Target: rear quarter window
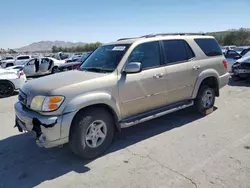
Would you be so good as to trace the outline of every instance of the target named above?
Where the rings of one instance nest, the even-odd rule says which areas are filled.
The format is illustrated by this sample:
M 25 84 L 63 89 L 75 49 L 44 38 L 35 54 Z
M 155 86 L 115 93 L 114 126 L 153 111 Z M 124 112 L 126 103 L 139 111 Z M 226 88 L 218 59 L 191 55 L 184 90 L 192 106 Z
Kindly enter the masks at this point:
M 198 39 L 194 39 L 194 40 L 205 54 L 208 56 L 217 56 L 222 55 L 222 51 L 218 43 L 215 39 L 205 38 L 196 38 Z

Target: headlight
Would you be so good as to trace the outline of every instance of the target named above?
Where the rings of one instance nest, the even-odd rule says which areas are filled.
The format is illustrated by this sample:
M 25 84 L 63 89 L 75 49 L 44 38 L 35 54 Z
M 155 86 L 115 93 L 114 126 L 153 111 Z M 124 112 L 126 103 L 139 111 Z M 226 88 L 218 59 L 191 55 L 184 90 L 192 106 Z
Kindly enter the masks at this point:
M 35 96 L 32 100 L 31 105 L 31 109 L 32 109 L 36 111 L 50 112 L 51 111 L 57 110 L 63 102 L 65 98 L 66 97 L 60 96 Z

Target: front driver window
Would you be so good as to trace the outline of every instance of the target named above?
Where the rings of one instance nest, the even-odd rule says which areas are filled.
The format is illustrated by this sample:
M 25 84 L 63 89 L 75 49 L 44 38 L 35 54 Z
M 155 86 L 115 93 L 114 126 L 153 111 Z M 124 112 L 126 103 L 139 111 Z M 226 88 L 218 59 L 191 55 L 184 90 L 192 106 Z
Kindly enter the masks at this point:
M 142 65 L 142 69 L 147 69 L 160 66 L 161 62 L 160 63 L 160 59 L 159 42 L 147 42 L 149 43 L 144 43 L 139 45 L 133 50 L 128 59 L 128 62 L 140 62 Z
M 26 64 L 29 65 L 34 65 L 36 60 L 37 59 L 34 59 L 30 61 Z

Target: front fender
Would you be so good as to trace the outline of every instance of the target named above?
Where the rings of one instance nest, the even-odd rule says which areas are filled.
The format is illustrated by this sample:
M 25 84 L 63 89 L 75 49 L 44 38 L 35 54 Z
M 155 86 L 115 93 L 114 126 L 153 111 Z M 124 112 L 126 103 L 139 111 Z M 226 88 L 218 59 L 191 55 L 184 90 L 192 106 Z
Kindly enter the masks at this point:
M 120 109 L 118 103 L 110 94 L 102 92 L 96 92 L 94 93 L 89 93 L 78 96 L 69 102 L 65 108 L 63 112 L 64 113 L 69 113 L 75 111 L 79 111 L 79 110 L 92 105 L 99 104 L 103 104 L 108 106 L 114 111 L 119 121 L 121 117 Z
M 219 75 L 217 71 L 213 69 L 208 69 L 206 70 L 202 72 L 201 72 L 196 81 L 192 96 L 193 99 L 195 99 L 197 95 L 201 84 L 203 80 L 209 77 L 215 77 L 217 80 L 219 86 L 220 81 L 219 83 Z

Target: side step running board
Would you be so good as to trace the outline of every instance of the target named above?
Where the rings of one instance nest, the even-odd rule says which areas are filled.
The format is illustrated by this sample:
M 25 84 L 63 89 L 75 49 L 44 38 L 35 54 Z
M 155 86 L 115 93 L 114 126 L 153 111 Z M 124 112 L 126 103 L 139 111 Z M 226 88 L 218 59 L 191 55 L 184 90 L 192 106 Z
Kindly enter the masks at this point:
M 140 123 L 154 119 L 165 115 L 179 110 L 184 109 L 193 105 L 194 103 L 193 99 L 188 101 L 182 102 L 170 105 L 159 109 L 148 112 L 138 115 L 137 116 L 126 119 L 120 122 L 121 126 L 121 128 L 126 128 Z

